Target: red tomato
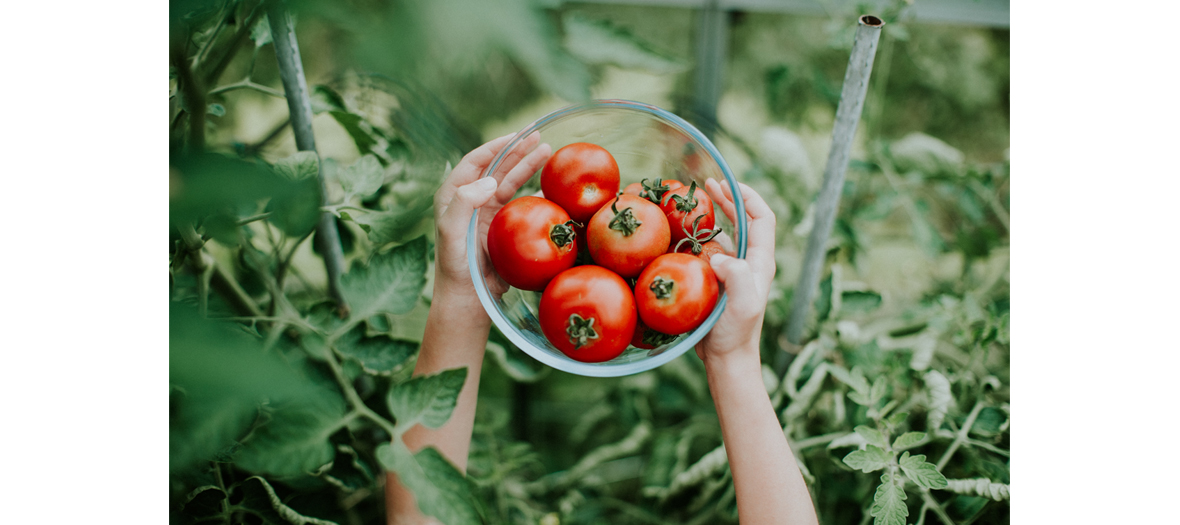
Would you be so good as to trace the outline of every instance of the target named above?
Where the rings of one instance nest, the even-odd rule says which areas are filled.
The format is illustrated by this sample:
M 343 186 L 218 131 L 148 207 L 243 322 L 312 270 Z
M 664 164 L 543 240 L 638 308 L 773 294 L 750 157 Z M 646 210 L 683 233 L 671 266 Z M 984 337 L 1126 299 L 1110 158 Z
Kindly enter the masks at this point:
M 631 183 L 623 190 L 623 193 L 638 196 L 646 199 L 656 204 L 660 204 L 664 195 L 669 191 L 683 187 L 683 184 L 676 180 L 666 180 L 656 179 L 652 182 L 645 178 L 641 182 Z
M 612 155 L 605 149 L 597 145 L 586 143 L 573 143 L 561 148 L 554 153 L 543 168 L 540 180 L 542 191 L 546 198 L 556 203 L 568 212 L 573 220 L 584 224 L 606 203 L 610 201 L 619 190 L 620 180 L 618 165 Z
M 560 206 L 540 197 L 525 196 L 511 201 L 497 212 L 490 225 L 488 235 L 488 249 L 489 257 L 496 272 L 510 285 L 525 290 L 542 291 L 550 280 L 559 273 L 573 266 L 578 252 L 574 229 L 569 216 Z
M 671 243 L 674 245 L 691 234 L 695 223 L 700 230 L 713 229 L 715 224 L 713 202 L 706 192 L 698 187 L 694 180 L 689 187 L 683 187 L 669 192 L 664 196 L 661 207 L 667 218 L 671 233 Z M 699 224 L 695 222 L 697 217 L 704 217 Z
M 711 230 L 701 230 L 699 225 L 704 219 L 703 214 L 694 220 L 694 224 L 689 235 L 671 246 L 668 253 L 684 253 L 697 256 L 706 262 L 716 253 L 729 254 L 720 243 L 712 239 L 722 232 L 719 227 Z
M 690 331 L 698 327 L 712 311 L 717 302 L 719 290 L 717 279 L 709 264 L 694 256 L 687 254 L 674 253 L 661 256 L 651 263 L 638 278 L 635 289 L 635 294 L 640 318 L 645 325 L 659 332 L 675 335 Z
M 711 240 L 699 245 L 699 253 L 692 253 L 698 248 L 687 243 L 682 244 L 680 249 L 675 251 L 670 251 L 667 253 L 681 253 L 693 255 L 708 263 L 714 254 L 729 254 L 720 243 Z
M 557 275 L 544 290 L 538 309 L 540 325 L 545 336 L 555 347 L 574 360 L 585 362 L 602 362 L 615 358 L 625 350 L 633 335 L 637 318 L 635 299 L 630 287 L 617 274 L 599 266 L 588 265 L 571 268 Z
M 676 340 L 676 336 L 664 334 L 651 329 L 645 325 L 639 320 L 636 325 L 635 331 L 631 340 L 631 345 L 641 349 L 645 349 L 649 350 Z
M 590 254 L 595 263 L 613 271 L 626 278 L 636 277 L 647 264 L 667 251 L 671 239 L 666 218 L 659 207 L 645 199 L 633 195 L 621 194 L 617 199 L 602 207 L 593 217 L 587 226 L 587 238 Z

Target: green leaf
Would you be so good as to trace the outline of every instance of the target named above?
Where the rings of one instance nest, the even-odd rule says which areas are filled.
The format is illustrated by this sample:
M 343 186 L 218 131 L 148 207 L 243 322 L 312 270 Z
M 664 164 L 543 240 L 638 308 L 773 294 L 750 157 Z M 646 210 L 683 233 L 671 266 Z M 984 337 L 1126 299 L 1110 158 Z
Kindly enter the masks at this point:
M 337 176 L 346 194 L 345 201 L 354 196 L 366 199 L 375 193 L 382 186 L 384 179 L 384 171 L 376 156 L 367 153 L 348 167 L 338 171 Z
M 909 414 L 908 412 L 898 412 L 888 417 L 886 421 L 892 427 L 890 428 L 894 428 L 901 424 L 908 418 Z
M 420 237 L 385 253 L 375 255 L 366 266 L 354 267 L 340 279 L 342 292 L 352 308 L 352 316 L 364 319 L 380 313 L 402 314 L 412 310 L 426 283 L 427 255 L 427 245 L 425 237 Z
M 357 362 L 362 366 L 366 373 L 377 375 L 387 375 L 395 368 L 403 363 L 417 351 L 419 344 L 413 341 L 394 339 L 384 335 L 380 335 L 373 337 L 366 337 L 364 326 L 358 326 L 337 340 L 336 347 L 340 354 Z
M 321 214 L 320 207 L 322 203 L 321 185 L 316 177 L 294 180 L 287 185 L 288 191 L 274 196 L 268 204 L 266 210 L 272 213 L 268 220 L 289 236 L 299 238 L 311 232 L 317 225 Z
M 905 503 L 907 497 L 902 489 L 890 474 L 886 473 L 881 478 L 882 483 L 878 487 L 874 495 L 873 503 L 870 509 L 870 515 L 875 517 L 874 525 L 905 525 L 908 514 L 908 509 Z
M 373 244 L 381 245 L 401 241 L 404 234 L 411 231 L 412 227 L 423 219 L 428 205 L 400 209 L 393 211 L 360 213 L 356 214 L 342 212 L 341 217 L 346 220 L 350 220 L 358 224 L 368 235 Z
M 312 151 L 300 151 L 275 162 L 272 167 L 276 173 L 290 180 L 299 180 L 317 177 L 319 173 L 319 166 L 320 160 L 316 152 Z
M 857 391 L 853 391 L 848 394 L 849 398 L 856 403 L 867 407 L 873 405 L 870 399 L 866 396 Z
M 261 519 L 264 525 L 338 525 L 334 522 L 302 515 L 282 502 L 270 484 L 260 476 L 253 476 L 235 485 L 232 490 L 235 494 L 240 492 L 243 496 L 241 502 L 231 507 L 232 511 L 242 511 L 253 515 Z
M 178 303 L 170 303 L 169 336 L 169 381 L 173 386 L 169 424 L 170 471 L 176 472 L 210 460 L 244 436 L 257 416 L 257 407 L 263 399 L 279 402 L 301 403 L 317 398 L 319 391 L 314 382 L 294 370 L 276 354 L 263 354 L 260 341 L 239 330 L 235 324 L 211 321 L 200 317 L 195 309 Z
M 257 201 L 284 191 L 286 182 L 261 165 L 213 153 L 183 154 L 174 151 L 170 156 L 169 195 L 169 215 L 173 225 L 195 222 L 203 217 L 219 213 L 234 217 L 249 215 L 255 213 L 258 207 Z
M 673 73 L 686 70 L 687 64 L 654 48 L 647 42 L 637 37 L 627 30 L 617 26 L 606 20 L 589 20 L 577 14 L 568 14 L 563 19 L 563 27 L 565 31 L 564 46 L 576 57 L 586 64 L 611 64 L 624 68 L 644 70 L 653 73 Z
M 256 48 L 260 48 L 273 42 L 271 30 L 268 17 L 263 14 L 259 19 L 250 32 L 250 39 L 254 41 Z
M 844 291 L 841 295 L 841 312 L 848 313 L 862 313 L 869 312 L 879 307 L 882 302 L 882 296 L 878 293 L 870 291 Z
M 390 411 L 397 419 L 397 428 L 404 431 L 419 423 L 429 428 L 438 428 L 448 420 L 456 404 L 458 396 L 467 376 L 467 367 L 460 367 L 429 375 L 415 377 L 403 383 L 395 385 L 389 391 L 387 400 Z
M 949 380 L 942 374 L 935 370 L 930 370 L 923 377 L 928 390 L 928 401 L 927 430 L 936 433 L 940 428 L 953 401 Z
M 296 404 L 286 404 L 274 409 L 270 420 L 255 430 L 245 442 L 237 457 L 236 464 L 243 469 L 254 472 L 286 476 L 316 473 L 332 462 L 334 455 L 334 448 L 328 438 L 343 425 L 346 407 L 343 397 L 335 390 L 322 389 L 314 400 Z
M 529 383 L 534 382 L 543 377 L 548 368 L 542 366 L 514 346 L 510 345 L 503 345 L 489 341 L 486 346 L 487 352 L 506 374 L 514 380 Z
M 886 378 L 884 376 L 880 376 L 873 382 L 870 393 L 871 404 L 876 405 L 885 395 L 888 387 Z
M 324 85 L 316 85 L 311 88 L 310 96 L 313 113 L 318 114 L 327 111 L 338 111 L 347 112 L 343 98 L 338 93 L 328 86 Z
M 888 442 L 885 436 L 877 429 L 862 425 L 855 427 L 854 431 L 864 437 L 867 443 L 874 445 L 883 449 L 888 447 Z
M 373 470 L 358 454 L 353 448 L 347 445 L 337 445 L 335 458 L 331 467 L 322 477 L 331 483 L 348 491 L 352 491 L 372 485 L 373 480 Z
M 376 456 L 385 468 L 397 472 L 399 481 L 413 493 L 420 510 L 425 514 L 436 518 L 448 525 L 480 524 L 481 520 L 476 510 L 470 488 L 460 472 L 456 469 L 431 446 L 413 455 L 399 439 L 392 443 L 383 443 L 376 450 Z
M 899 461 L 902 470 L 906 477 L 915 483 L 927 489 L 939 489 L 947 487 L 947 481 L 943 474 L 939 472 L 936 466 L 925 461 L 926 455 L 915 455 L 910 457 L 907 451 L 902 456 Z
M 364 155 L 373 153 L 373 148 L 378 142 L 366 128 L 362 124 L 364 121 L 363 117 L 347 111 L 339 110 L 331 110 L 330 113 L 333 117 L 345 130 L 353 140 L 359 153 Z M 368 126 L 370 130 L 373 127 Z
M 926 433 L 922 432 L 908 432 L 898 437 L 893 443 L 892 447 L 895 451 L 909 447 L 921 442 L 926 438 Z
M 843 458 L 844 463 L 853 468 L 868 473 L 883 469 L 889 462 L 892 458 L 891 454 L 876 446 L 871 444 L 866 446 L 865 450 L 856 450 L 850 453 Z
M 829 273 L 820 284 L 818 294 L 815 300 L 815 307 L 817 314 L 817 322 L 821 323 L 828 318 L 831 312 L 832 304 L 832 275 Z

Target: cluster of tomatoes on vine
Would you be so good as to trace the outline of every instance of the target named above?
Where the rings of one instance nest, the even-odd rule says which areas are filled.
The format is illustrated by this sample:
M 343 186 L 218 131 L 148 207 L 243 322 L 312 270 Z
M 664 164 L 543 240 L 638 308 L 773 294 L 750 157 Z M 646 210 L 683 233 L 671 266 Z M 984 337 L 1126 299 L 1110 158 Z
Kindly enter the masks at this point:
M 618 163 L 606 149 L 590 143 L 574 143 L 557 150 L 542 169 L 540 181 L 543 197 L 525 196 L 510 201 L 493 217 L 488 234 L 488 253 L 495 270 L 511 287 L 542 292 L 538 315 L 543 334 L 555 347 L 571 358 L 583 362 L 604 362 L 619 356 L 630 345 L 651 350 L 697 328 L 714 309 L 720 288 L 708 261 L 713 254 L 726 251 L 714 238 L 717 234 L 712 198 L 692 181 L 688 187 L 676 180 L 645 179 L 621 191 Z

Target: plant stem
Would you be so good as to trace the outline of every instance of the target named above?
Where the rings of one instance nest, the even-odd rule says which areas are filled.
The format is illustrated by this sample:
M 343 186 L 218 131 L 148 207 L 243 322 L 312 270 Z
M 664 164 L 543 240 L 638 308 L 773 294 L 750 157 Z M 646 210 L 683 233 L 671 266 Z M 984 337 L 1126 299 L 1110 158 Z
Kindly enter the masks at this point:
M 858 27 L 845 77 L 832 135 L 832 143 L 827 161 L 823 184 L 816 202 L 815 223 L 810 233 L 802 270 L 792 300 L 792 304 L 787 326 L 787 340 L 797 346 L 802 340 L 804 325 L 811 308 L 826 253 L 826 247 L 838 207 L 855 132 L 861 115 L 878 42 L 884 22 L 874 16 L 866 15 L 859 18 Z M 776 372 L 781 378 L 787 367 L 787 354 L 781 351 L 775 361 Z
M 276 90 L 260 84 L 255 83 L 248 79 L 245 79 L 238 82 L 217 87 L 210 91 L 207 95 L 214 95 L 238 89 L 251 89 L 280 98 L 285 98 L 284 92 Z
M 236 222 L 238 226 L 242 226 L 249 223 L 269 218 L 273 212 L 268 212 L 260 214 L 240 219 Z
M 940 504 L 930 494 L 928 490 L 923 488 L 921 493 L 924 503 L 924 508 L 928 507 L 935 512 L 936 516 L 946 525 L 955 525 L 954 521 L 946 513 Z
M 400 439 L 401 431 L 392 423 L 369 408 L 359 396 L 352 384 L 344 373 L 341 366 L 336 357 L 335 345 L 329 344 L 328 353 L 326 361 L 342 391 L 355 412 L 360 416 L 369 419 L 388 432 L 393 439 Z
M 298 150 L 315 152 L 316 148 L 312 124 L 312 112 L 309 92 L 304 74 L 291 16 L 283 4 L 277 1 L 268 6 L 268 15 L 277 58 Z M 328 279 L 329 295 L 337 304 L 342 317 L 346 316 L 349 309 L 340 287 L 340 280 L 344 267 L 343 255 L 334 215 L 322 211 L 316 230 L 316 240 L 324 259 Z M 323 200 L 322 205 L 326 205 L 327 192 L 321 161 L 318 176 Z
M 982 401 L 978 401 L 974 406 L 966 419 L 962 428 L 958 431 L 954 440 L 937 463 L 936 468 L 941 472 L 944 467 L 963 442 L 967 441 L 969 432 L 979 414 L 984 406 Z
M 189 128 L 187 146 L 190 151 L 199 151 L 205 148 L 205 131 L 206 99 L 203 84 L 197 82 L 197 77 L 189 66 L 189 62 L 184 55 L 183 45 L 173 45 L 172 52 L 172 60 L 177 71 L 178 87 L 184 98 L 182 110 L 188 113 L 188 120 Z

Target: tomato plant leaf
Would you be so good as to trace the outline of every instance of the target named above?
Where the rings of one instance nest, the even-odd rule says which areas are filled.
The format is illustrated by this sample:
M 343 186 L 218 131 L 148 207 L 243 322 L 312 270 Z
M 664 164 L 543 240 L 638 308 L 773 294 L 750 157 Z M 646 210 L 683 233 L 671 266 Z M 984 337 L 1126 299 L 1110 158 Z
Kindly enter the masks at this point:
M 851 432 L 833 440 L 827 447 L 829 450 L 847 446 L 853 446 L 860 447 L 868 444 L 864 436 L 856 432 Z
M 885 468 L 892 458 L 890 453 L 874 445 L 870 444 L 863 450 L 856 450 L 850 453 L 843 458 L 844 463 L 853 468 L 868 473 Z
M 322 84 L 313 86 L 311 90 L 310 96 L 313 113 L 318 114 L 327 111 L 347 111 L 343 98 L 334 90 L 328 86 Z
M 535 382 L 545 376 L 545 372 L 550 368 L 541 366 L 536 360 L 529 358 L 521 351 L 510 344 L 504 345 L 489 341 L 486 347 L 487 352 L 506 374 L 514 380 L 527 383 Z
M 341 288 L 352 309 L 352 316 L 363 320 L 380 313 L 402 314 L 410 311 L 417 302 L 426 282 L 427 256 L 427 246 L 425 237 L 419 237 L 385 253 L 374 255 L 367 266 L 354 267 L 341 277 Z
M 870 392 L 870 406 L 875 406 L 886 394 L 888 385 L 885 376 L 879 376 L 873 383 Z
M 371 154 L 365 154 L 351 165 L 337 172 L 337 176 L 345 192 L 345 203 L 353 196 L 363 199 L 370 197 L 380 188 L 384 181 L 384 171 L 376 156 Z
M 299 151 L 287 157 L 277 160 L 272 167 L 276 173 L 290 180 L 301 180 L 318 176 L 320 160 L 316 152 L 312 151 Z
M 377 140 L 361 123 L 365 121 L 361 116 L 347 111 L 339 110 L 331 110 L 330 114 L 345 130 L 353 140 L 359 153 L 364 155 L 373 153 L 373 147 L 377 144 Z M 370 125 L 369 129 L 373 129 Z
M 276 192 L 267 205 L 266 210 L 272 213 L 268 220 L 290 237 L 300 238 L 310 232 L 317 224 L 321 214 L 320 207 L 322 203 L 321 196 L 321 186 L 316 176 L 290 181 L 281 192 Z
M 883 449 L 888 447 L 888 442 L 885 436 L 878 430 L 874 428 L 862 425 L 855 427 L 855 432 L 865 438 L 866 443 L 874 445 Z
M 269 18 L 265 15 L 259 17 L 258 22 L 251 28 L 249 36 L 254 42 L 256 48 L 260 48 L 273 42 L 272 33 L 270 27 Z
M 921 442 L 926 438 L 927 434 L 922 432 L 908 432 L 896 438 L 892 446 L 895 451 L 909 447 Z
M 253 515 L 261 519 L 264 525 L 337 525 L 336 522 L 306 516 L 285 505 L 275 492 L 272 486 L 264 478 L 257 476 L 252 476 L 234 486 L 231 491 L 242 494 L 242 501 L 230 507 L 232 511 L 242 511 Z
M 881 477 L 881 483 L 874 494 L 873 503 L 870 509 L 870 515 L 875 518 L 874 525 L 905 525 L 908 514 L 908 509 L 905 503 L 907 497 L 893 476 L 888 472 Z
M 358 454 L 355 449 L 347 445 L 339 444 L 336 448 L 336 454 L 331 468 L 321 476 L 330 483 L 348 491 L 353 491 L 370 485 L 373 480 L 373 470 Z
M 403 363 L 416 352 L 419 346 L 417 342 L 393 338 L 383 335 L 368 337 L 364 334 L 364 326 L 358 326 L 337 340 L 336 347 L 340 354 L 357 362 L 361 365 L 366 373 L 377 375 L 387 375 L 395 368 Z
M 949 380 L 942 374 L 936 370 L 930 370 L 923 376 L 928 392 L 928 402 L 927 431 L 937 433 L 943 422 L 953 401 Z
M 927 489 L 939 489 L 947 487 L 947 481 L 943 474 L 939 472 L 935 465 L 925 461 L 926 455 L 917 455 L 909 456 L 907 452 L 900 458 L 899 463 L 903 472 L 908 479 L 921 486 Z
M 293 476 L 317 472 L 333 461 L 334 449 L 328 438 L 343 425 L 346 406 L 343 398 L 336 390 L 322 389 L 314 399 L 299 403 L 287 403 L 273 409 L 270 420 L 254 430 L 237 455 L 236 465 L 249 471 L 284 476 Z
M 571 54 L 586 64 L 610 64 L 629 69 L 638 69 L 653 73 L 672 73 L 684 70 L 688 66 L 685 62 L 656 49 L 646 41 L 637 37 L 629 31 L 606 20 L 590 20 L 577 14 L 571 14 L 563 17 L 564 45 Z
M 456 404 L 458 396 L 467 376 L 467 367 L 460 367 L 442 371 L 435 374 L 415 377 L 405 382 L 393 386 L 388 393 L 387 400 L 390 411 L 397 419 L 397 428 L 404 432 L 418 422 L 429 428 L 438 428 L 448 420 Z
M 424 514 L 432 516 L 449 525 L 479 524 L 481 521 L 475 507 L 469 486 L 461 473 L 432 447 L 428 447 L 413 455 L 399 438 L 391 443 L 383 443 L 376 450 L 376 456 L 385 468 L 396 472 L 400 482 L 414 494 L 416 503 Z

